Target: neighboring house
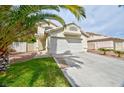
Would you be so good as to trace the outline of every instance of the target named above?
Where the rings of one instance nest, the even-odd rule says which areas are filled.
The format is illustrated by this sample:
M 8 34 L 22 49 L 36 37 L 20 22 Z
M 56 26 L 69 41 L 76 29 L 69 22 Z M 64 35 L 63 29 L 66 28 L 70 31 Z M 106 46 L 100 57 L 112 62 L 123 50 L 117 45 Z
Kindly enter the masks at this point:
M 86 32 L 88 35 L 89 33 L 88 44 L 88 49 L 91 50 L 97 50 L 99 48 L 106 48 L 118 50 L 122 50 L 123 52 L 124 48 L 124 39 L 111 37 L 98 34 L 90 32 Z
M 44 46 L 42 45 L 45 45 L 41 43 L 46 43 L 43 41 L 45 41 L 42 35 L 44 34 L 44 30 L 48 30 L 47 29 L 58 27 L 56 25 L 51 22 L 50 22 L 49 26 L 48 24 L 43 22 L 40 22 L 36 25 L 38 26 L 38 30 L 36 36 L 37 38 L 36 42 L 32 43 L 22 42 L 13 42 L 12 46 L 11 44 L 11 48 L 12 48 L 17 52 L 27 52 L 40 51 L 44 50 Z
M 41 50 L 45 50 L 49 53 L 52 54 L 56 54 L 71 53 L 80 52 L 87 51 L 87 40 L 88 36 L 85 32 L 81 31 L 81 28 L 75 24 L 73 23 L 67 24 L 66 27 L 58 27 L 52 24 L 51 25 L 51 26 L 45 23 L 42 23 L 38 28 L 37 39 L 38 37 L 37 41 L 40 46 L 43 46 L 39 49 Z

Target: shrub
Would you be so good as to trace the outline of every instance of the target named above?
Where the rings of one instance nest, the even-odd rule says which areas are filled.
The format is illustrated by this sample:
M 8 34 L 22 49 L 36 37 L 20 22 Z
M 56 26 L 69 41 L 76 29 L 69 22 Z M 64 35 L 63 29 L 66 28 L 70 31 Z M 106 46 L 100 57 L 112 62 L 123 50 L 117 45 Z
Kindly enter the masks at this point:
M 121 57 L 121 54 L 124 54 L 124 51 L 114 50 L 112 51 L 116 54 L 117 54 L 118 57 Z
M 112 49 L 103 48 L 99 48 L 98 50 L 103 52 L 104 56 L 105 55 L 107 51 L 112 51 Z
M 105 52 L 112 51 L 116 54 L 117 54 L 118 57 L 121 57 L 122 54 L 124 54 L 124 51 L 117 50 L 104 48 L 99 48 L 98 50 L 103 52 L 103 56 L 104 55 L 107 53 Z

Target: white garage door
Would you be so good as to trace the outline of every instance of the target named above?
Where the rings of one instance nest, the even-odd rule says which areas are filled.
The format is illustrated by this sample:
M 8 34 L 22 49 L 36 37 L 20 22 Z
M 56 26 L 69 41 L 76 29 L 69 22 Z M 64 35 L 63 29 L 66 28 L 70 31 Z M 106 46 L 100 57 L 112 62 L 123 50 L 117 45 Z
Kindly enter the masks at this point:
M 50 46 L 49 44 L 50 48 L 49 46 L 49 52 L 53 54 L 57 54 L 70 53 L 79 52 L 83 51 L 83 48 L 82 39 L 69 39 L 59 38 L 51 37 L 50 42 Z

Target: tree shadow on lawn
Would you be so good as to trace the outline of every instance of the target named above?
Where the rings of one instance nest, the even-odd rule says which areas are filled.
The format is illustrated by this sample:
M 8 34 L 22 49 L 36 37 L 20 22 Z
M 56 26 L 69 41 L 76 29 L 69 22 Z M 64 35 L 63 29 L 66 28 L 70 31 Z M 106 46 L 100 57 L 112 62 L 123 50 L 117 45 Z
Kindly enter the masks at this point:
M 31 61 L 27 61 L 22 63 L 13 64 L 8 70 L 9 71 L 7 71 L 5 76 L 0 76 L 0 85 L 3 86 L 10 86 L 21 87 L 25 87 L 40 86 L 38 87 L 43 86 L 48 86 L 46 87 L 52 86 L 50 87 L 54 86 L 63 86 L 68 85 L 68 84 L 61 71 L 58 67 L 56 63 L 54 62 L 53 58 L 41 58 L 43 59 L 37 58 L 39 59 L 32 59 Z M 59 85 L 59 83 L 63 83 L 61 84 Z M 64 84 L 66 85 L 63 85 Z

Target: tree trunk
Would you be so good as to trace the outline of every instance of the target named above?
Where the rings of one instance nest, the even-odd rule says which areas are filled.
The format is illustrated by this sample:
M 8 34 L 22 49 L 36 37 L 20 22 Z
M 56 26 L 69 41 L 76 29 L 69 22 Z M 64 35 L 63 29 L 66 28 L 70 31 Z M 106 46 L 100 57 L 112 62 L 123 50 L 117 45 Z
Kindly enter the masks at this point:
M 7 53 L 0 55 L 0 71 L 6 71 L 8 67 L 9 63 L 9 56 L 8 51 Z
M 106 55 L 106 51 L 104 51 L 103 55 Z
M 118 53 L 118 57 L 121 57 L 121 53 Z

